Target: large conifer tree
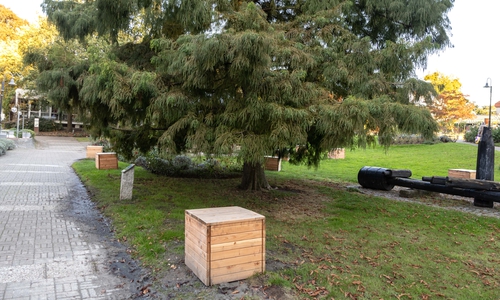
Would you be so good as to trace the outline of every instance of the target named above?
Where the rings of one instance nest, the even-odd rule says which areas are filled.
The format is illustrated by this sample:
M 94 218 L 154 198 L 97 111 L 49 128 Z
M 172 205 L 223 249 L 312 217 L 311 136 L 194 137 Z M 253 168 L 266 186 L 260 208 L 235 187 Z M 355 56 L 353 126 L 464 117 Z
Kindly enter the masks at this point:
M 285 150 L 290 151 L 295 160 L 317 165 L 322 153 L 335 147 L 349 147 L 355 143 L 366 144 L 376 132 L 382 144 L 389 145 L 393 135 L 399 131 L 432 135 L 437 127 L 428 110 L 411 104 L 413 99 L 429 98 L 434 92 L 432 86 L 413 78 L 415 69 L 425 66 L 427 55 L 448 46 L 449 22 L 446 15 L 453 5 L 453 0 L 360 0 L 356 1 L 330 0 L 201 1 L 197 0 L 100 0 L 83 2 L 45 0 L 45 9 L 49 16 L 66 38 L 82 38 L 95 32 L 108 36 L 116 48 L 113 54 L 95 61 L 95 65 L 83 84 L 81 98 L 90 108 L 95 104 L 101 109 L 93 115 L 101 131 L 111 133 L 127 151 L 136 146 L 152 145 L 157 142 L 171 150 L 194 149 L 208 153 L 228 153 L 235 144 L 241 146 L 240 158 L 245 165 L 241 188 L 259 189 L 268 187 L 261 165 L 264 156 Z M 140 25 L 143 36 L 140 42 L 120 44 L 120 37 L 133 29 L 133 25 Z M 110 125 L 120 129 L 108 132 Z

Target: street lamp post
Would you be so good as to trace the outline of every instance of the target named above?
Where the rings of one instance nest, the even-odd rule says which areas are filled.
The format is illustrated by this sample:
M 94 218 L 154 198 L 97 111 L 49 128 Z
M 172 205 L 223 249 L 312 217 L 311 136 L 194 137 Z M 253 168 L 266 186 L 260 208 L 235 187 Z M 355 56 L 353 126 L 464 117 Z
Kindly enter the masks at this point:
M 484 126 L 482 129 L 480 140 L 478 146 L 478 151 L 476 169 L 476 179 L 494 181 L 494 169 L 495 147 L 491 130 L 491 112 L 492 90 L 492 82 L 489 77 L 484 88 L 490 88 L 490 103 L 489 112 L 488 127 Z M 493 201 L 483 199 L 479 196 L 474 198 L 474 206 L 485 207 L 493 208 Z
M 491 128 L 491 110 L 492 104 L 492 83 L 491 78 L 487 78 L 486 84 L 485 84 L 484 88 L 489 88 L 490 90 L 490 95 L 489 110 L 488 127 Z
M 19 138 L 19 115 L 20 113 L 18 99 L 18 92 L 16 88 L 15 95 L 15 102 L 17 118 L 17 125 L 16 134 L 16 138 Z
M 5 85 L 5 77 L 4 75 L 2 82 L 0 94 L 0 133 L 2 129 L 1 119 L 3 106 L 3 102 Z M 16 85 L 14 80 L 12 77 L 11 79 L 7 85 L 14 86 Z

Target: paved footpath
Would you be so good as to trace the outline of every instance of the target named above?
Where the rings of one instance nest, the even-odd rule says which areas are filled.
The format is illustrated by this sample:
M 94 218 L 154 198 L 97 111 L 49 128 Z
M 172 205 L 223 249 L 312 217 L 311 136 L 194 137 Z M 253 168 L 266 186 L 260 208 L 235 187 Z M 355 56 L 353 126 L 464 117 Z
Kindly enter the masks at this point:
M 19 142 L 19 147 L 0 157 L 0 299 L 130 299 L 132 294 L 130 280 L 112 272 L 112 263 L 122 249 L 111 240 L 109 231 L 90 202 L 84 187 L 70 166 L 75 161 L 85 157 L 85 143 L 81 143 L 73 138 L 51 137 L 37 137 L 35 146 L 32 142 Z

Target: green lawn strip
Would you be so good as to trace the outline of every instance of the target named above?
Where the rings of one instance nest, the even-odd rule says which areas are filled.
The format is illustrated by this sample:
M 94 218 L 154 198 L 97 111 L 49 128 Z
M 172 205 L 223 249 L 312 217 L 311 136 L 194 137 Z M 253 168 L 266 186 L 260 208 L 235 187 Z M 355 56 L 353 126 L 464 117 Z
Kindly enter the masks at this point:
M 291 288 L 304 297 L 388 299 L 407 295 L 421 299 L 439 297 L 458 299 L 494 299 L 500 286 L 499 261 L 500 220 L 493 219 L 412 203 L 404 203 L 352 193 L 329 187 L 327 183 L 318 185 L 316 181 L 354 181 L 358 170 L 364 165 L 412 169 L 417 165 L 411 157 L 436 150 L 447 150 L 448 154 L 437 159 L 441 167 L 431 164 L 422 167 L 422 175 L 445 175 L 447 168 L 471 168 L 453 157 L 458 154 L 465 161 L 470 149 L 478 151 L 474 146 L 457 144 L 441 144 L 451 146 L 425 145 L 427 149 L 411 146 L 394 147 L 388 151 L 411 153 L 408 157 L 409 167 L 400 166 L 392 156 L 379 149 L 358 150 L 347 153 L 345 160 L 325 160 L 318 170 L 285 164 L 283 172 L 267 172 L 271 184 L 281 186 L 300 186 L 312 191 L 308 193 L 291 190 L 277 190 L 266 193 L 243 192 L 236 189 L 239 179 L 223 180 L 210 180 L 171 178 L 153 175 L 139 167 L 135 168 L 134 198 L 129 201 L 119 201 L 120 174 L 127 164 L 119 163 L 120 170 L 96 170 L 94 160 L 82 160 L 74 164 L 74 168 L 93 195 L 94 200 L 103 213 L 111 219 L 117 238 L 129 244 L 133 254 L 147 266 L 159 271 L 167 269 L 166 250 L 167 244 L 172 241 L 182 242 L 184 238 L 184 209 L 237 205 L 253 210 L 266 216 L 266 257 L 268 261 L 278 261 L 285 264 L 285 268 L 266 272 L 267 283 Z M 349 160 L 361 165 L 348 167 Z M 445 173 L 436 174 L 436 170 L 444 168 Z M 315 179 L 316 184 L 300 178 Z M 373 159 L 368 163 L 362 164 L 363 160 Z
M 476 295 L 490 299 L 495 298 L 500 282 L 498 267 L 500 245 L 498 241 L 500 223 L 498 219 L 481 218 L 468 214 L 429 207 L 416 204 L 402 203 L 345 192 L 331 190 L 331 201 L 326 204 L 325 219 L 305 221 L 300 223 L 292 222 L 285 225 L 267 219 L 268 240 L 274 237 L 278 240 L 267 244 L 270 252 L 282 253 L 281 258 L 288 257 L 288 262 L 294 266 L 277 272 L 271 276 L 271 282 L 288 286 L 293 285 L 302 292 L 311 296 L 337 297 L 390 298 L 399 295 L 416 296 L 420 299 L 437 296 L 458 299 L 469 299 Z
M 135 167 L 133 199 L 129 201 L 119 201 L 121 170 L 129 165 L 120 161 L 118 170 L 96 170 L 94 161 L 85 159 L 77 162 L 72 166 L 89 190 L 97 205 L 105 215 L 111 218 L 118 239 L 129 243 L 137 256 L 148 266 L 155 266 L 164 263 L 160 258 L 165 251 L 166 243 L 173 239 L 184 240 L 184 211 L 188 209 L 237 205 L 249 207 L 253 207 L 251 197 L 234 197 L 230 191 L 236 189 L 237 182 L 233 180 L 208 180 L 160 177 L 150 173 L 139 167 Z
M 272 173 L 270 177 L 271 181 L 274 177 L 293 179 L 308 179 L 319 180 L 357 182 L 357 175 L 359 170 L 364 166 L 372 166 L 397 169 L 408 169 L 412 171 L 412 178 L 420 180 L 424 176 L 447 176 L 448 169 L 470 169 L 475 170 L 477 161 L 477 145 L 454 143 L 440 143 L 432 145 L 399 145 L 393 146 L 386 150 L 382 147 L 350 150 L 346 149 L 345 159 L 328 159 L 321 161 L 319 168 L 307 168 L 301 165 L 299 166 L 293 165 L 286 162 L 282 162 L 282 171 L 278 173 Z M 495 178 L 497 182 L 500 178 L 500 151 L 496 151 L 495 162 L 496 162 L 495 173 Z
M 79 142 L 91 142 L 91 139 L 88 137 L 75 137 L 75 139 Z

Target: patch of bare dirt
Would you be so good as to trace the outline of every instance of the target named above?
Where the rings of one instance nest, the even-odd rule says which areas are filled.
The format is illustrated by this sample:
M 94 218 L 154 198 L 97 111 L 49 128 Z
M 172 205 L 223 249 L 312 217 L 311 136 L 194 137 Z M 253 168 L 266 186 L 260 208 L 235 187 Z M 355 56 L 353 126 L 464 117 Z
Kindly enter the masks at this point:
M 276 286 L 265 286 L 266 276 L 262 274 L 243 280 L 210 286 L 205 286 L 185 264 L 182 249 L 183 241 L 173 241 L 166 244 L 167 252 L 165 256 L 166 265 L 152 272 L 152 276 L 155 283 L 148 292 L 150 298 L 157 299 L 213 299 L 224 300 L 247 299 L 261 299 L 292 300 L 296 298 L 292 291 Z M 286 264 L 271 260 L 266 260 L 266 270 L 277 270 L 288 267 Z
M 325 217 L 324 209 L 326 201 L 329 201 L 329 198 L 319 193 L 318 192 L 315 186 L 316 183 L 312 182 L 306 185 L 292 181 L 288 181 L 282 185 L 278 186 L 277 185 L 276 190 L 267 194 L 269 203 L 274 203 L 279 206 L 279 209 L 274 209 L 268 212 L 271 215 L 278 220 L 291 222 L 298 221 L 305 219 L 316 218 L 321 218 Z

